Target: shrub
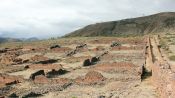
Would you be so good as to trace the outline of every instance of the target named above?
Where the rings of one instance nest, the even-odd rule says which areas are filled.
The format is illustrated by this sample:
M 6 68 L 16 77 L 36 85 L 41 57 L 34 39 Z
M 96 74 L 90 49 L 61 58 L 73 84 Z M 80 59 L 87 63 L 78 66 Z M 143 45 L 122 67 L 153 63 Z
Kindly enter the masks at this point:
M 171 56 L 168 58 L 173 61 L 175 61 L 175 55 Z

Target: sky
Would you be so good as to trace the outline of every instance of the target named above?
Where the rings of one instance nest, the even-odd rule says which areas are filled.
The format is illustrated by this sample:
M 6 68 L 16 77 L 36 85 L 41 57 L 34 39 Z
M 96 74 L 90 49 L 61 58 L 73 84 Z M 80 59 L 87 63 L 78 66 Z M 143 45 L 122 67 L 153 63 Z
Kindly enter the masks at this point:
M 175 12 L 175 0 L 0 0 L 0 37 L 24 38 L 36 37 L 41 38 L 57 37 L 62 36 L 73 31 L 81 28 L 87 25 L 101 22 L 118 20 L 143 16 L 149 15 L 161 12 Z

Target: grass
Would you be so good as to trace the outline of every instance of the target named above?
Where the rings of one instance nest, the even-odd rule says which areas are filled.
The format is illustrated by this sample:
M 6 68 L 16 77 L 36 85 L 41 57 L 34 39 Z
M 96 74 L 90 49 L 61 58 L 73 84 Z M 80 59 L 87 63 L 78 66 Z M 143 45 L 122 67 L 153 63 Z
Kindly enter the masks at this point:
M 170 60 L 175 61 L 175 55 L 173 55 L 169 57 Z
M 169 48 L 165 39 L 161 39 L 160 42 L 161 47 L 166 50 L 169 50 Z

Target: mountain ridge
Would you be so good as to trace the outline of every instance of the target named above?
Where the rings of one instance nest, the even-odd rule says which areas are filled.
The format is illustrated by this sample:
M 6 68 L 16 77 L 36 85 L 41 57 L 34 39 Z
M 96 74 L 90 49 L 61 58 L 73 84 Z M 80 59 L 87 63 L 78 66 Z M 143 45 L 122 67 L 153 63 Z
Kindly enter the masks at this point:
M 38 41 L 39 39 L 35 37 L 27 38 L 14 38 L 4 37 L 0 37 L 0 43 L 11 42 L 23 42 L 25 41 L 29 42 L 34 41 Z
M 64 36 L 65 37 L 85 37 L 102 36 L 120 36 L 139 35 L 143 35 L 153 33 L 159 33 L 170 32 L 174 32 L 175 30 L 175 12 L 161 12 L 163 13 L 159 13 L 147 16 L 134 18 L 120 20 L 118 21 L 113 21 L 98 23 L 89 25 L 85 27 L 70 33 Z

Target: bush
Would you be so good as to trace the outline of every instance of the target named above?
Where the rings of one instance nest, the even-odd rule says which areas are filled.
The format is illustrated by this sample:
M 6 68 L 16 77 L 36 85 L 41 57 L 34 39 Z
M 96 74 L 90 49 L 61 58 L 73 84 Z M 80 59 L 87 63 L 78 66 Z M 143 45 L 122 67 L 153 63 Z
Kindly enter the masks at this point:
M 175 55 L 171 56 L 168 58 L 173 61 L 175 61 Z

